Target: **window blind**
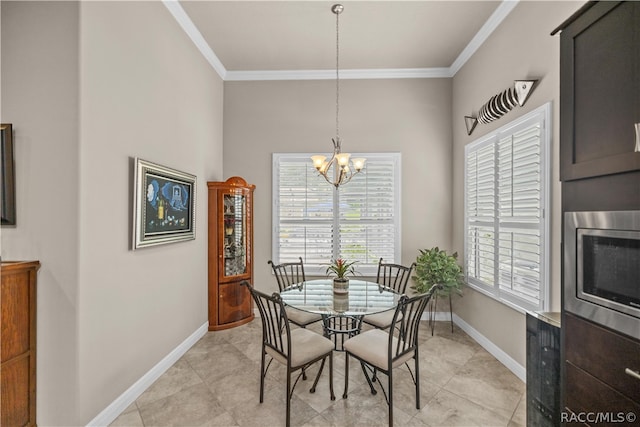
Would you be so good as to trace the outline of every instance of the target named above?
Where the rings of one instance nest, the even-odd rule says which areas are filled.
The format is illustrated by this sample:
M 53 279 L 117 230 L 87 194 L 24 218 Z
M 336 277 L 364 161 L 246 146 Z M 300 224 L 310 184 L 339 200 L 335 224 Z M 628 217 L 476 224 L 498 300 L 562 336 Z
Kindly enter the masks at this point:
M 548 225 L 544 214 L 547 202 L 549 169 L 547 158 L 549 139 L 550 106 L 548 104 L 487 136 L 468 145 L 465 150 L 465 230 L 466 271 L 468 283 L 498 299 L 522 309 L 544 310 L 548 303 L 547 255 L 546 244 Z
M 379 258 L 384 258 L 388 262 L 398 262 L 400 251 L 400 153 L 376 153 L 356 154 L 367 158 L 365 169 L 348 183 L 339 187 L 338 191 L 323 179 L 312 166 L 309 155 L 276 153 L 273 158 L 274 225 L 272 258 L 276 263 L 296 261 L 301 255 L 305 263 L 305 271 L 309 274 L 324 274 L 329 261 L 338 257 L 358 261 L 357 270 L 360 274 L 375 275 Z

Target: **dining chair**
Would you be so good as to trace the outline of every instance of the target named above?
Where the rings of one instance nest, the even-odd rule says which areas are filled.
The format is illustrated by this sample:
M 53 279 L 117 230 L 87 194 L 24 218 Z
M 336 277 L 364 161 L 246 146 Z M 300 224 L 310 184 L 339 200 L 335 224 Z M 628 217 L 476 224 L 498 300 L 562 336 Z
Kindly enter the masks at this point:
M 302 282 L 306 280 L 302 258 L 300 257 L 298 262 L 293 262 L 283 263 L 276 265 L 270 259 L 268 262 L 271 266 L 277 282 L 278 286 L 280 292 L 291 286 Z M 300 327 L 304 328 L 311 324 L 322 320 L 321 314 L 312 313 L 290 307 L 286 307 L 287 314 L 289 321 Z
M 317 362 L 322 360 L 322 368 L 329 357 L 329 387 L 331 400 L 335 400 L 333 388 L 333 342 L 325 337 L 319 334 L 304 328 L 297 328 L 291 329 L 284 304 L 278 293 L 268 295 L 257 290 L 248 282 L 244 281 L 242 285 L 248 288 L 258 308 L 262 322 L 262 340 L 260 382 L 260 404 L 264 399 L 264 384 L 268 369 L 274 360 L 286 366 L 286 426 L 290 427 L 291 398 L 296 385 L 306 368 Z M 310 392 L 314 393 L 322 370 L 320 368 Z M 298 370 L 301 371 L 292 384 L 292 374 Z M 270 361 L 266 363 L 266 356 L 270 356 Z
M 393 369 L 406 364 L 416 389 L 416 408 L 420 410 L 419 356 L 418 333 L 422 315 L 432 295 L 442 285 L 434 285 L 428 292 L 412 297 L 402 296 L 393 316 L 390 330 L 371 329 L 349 339 L 344 343 L 345 357 L 345 386 L 343 398 L 347 398 L 348 390 L 349 358 L 353 357 L 374 371 L 374 379 L 378 372 L 385 374 L 388 378 L 387 389 L 378 381 L 388 404 L 389 412 L 389 426 L 393 426 Z M 377 393 L 365 370 L 365 376 L 373 394 Z M 413 358 L 414 366 L 413 372 L 408 362 Z
M 391 263 L 384 263 L 381 257 L 379 262 L 376 282 L 380 285 L 391 289 L 400 294 L 405 294 L 406 290 L 412 271 L 415 266 L 415 262 L 408 267 L 399 264 Z M 380 329 L 385 329 L 390 326 L 394 315 L 394 311 L 389 310 L 384 312 L 368 315 L 364 317 L 363 322 Z

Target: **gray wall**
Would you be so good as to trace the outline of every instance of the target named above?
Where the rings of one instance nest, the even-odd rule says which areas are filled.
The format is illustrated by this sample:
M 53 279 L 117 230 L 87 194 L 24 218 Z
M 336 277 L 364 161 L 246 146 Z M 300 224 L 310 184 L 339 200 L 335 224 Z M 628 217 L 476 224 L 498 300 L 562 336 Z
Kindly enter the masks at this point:
M 2 121 L 14 124 L 18 226 L 2 229 L 2 260 L 37 259 L 43 264 L 38 275 L 38 367 L 37 420 L 40 425 L 85 425 L 207 320 L 207 206 L 206 181 L 222 179 L 222 128 L 223 84 L 161 2 L 96 2 L 68 3 L 2 2 Z M 196 241 L 130 251 L 132 207 L 131 157 L 136 156 L 194 174 L 198 177 Z
M 558 150 L 559 140 L 559 36 L 551 37 L 549 33 L 580 7 L 585 2 L 538 2 L 526 1 L 519 3 L 506 19 L 456 75 L 453 80 L 453 133 L 454 141 L 453 164 L 454 175 L 453 196 L 453 245 L 459 253 L 464 254 L 464 149 L 465 145 L 506 124 L 518 117 L 548 102 L 552 101 L 552 117 L 553 125 L 551 159 L 552 163 L 550 220 L 551 218 L 551 290 L 550 311 L 560 311 L 560 226 L 561 222 Z M 526 366 L 525 315 L 467 287 L 464 297 L 457 300 L 455 304 L 456 314 L 496 345 L 522 366 Z M 517 107 L 500 119 L 486 125 L 479 124 L 471 136 L 467 135 L 464 119 L 465 115 L 477 114 L 479 108 L 492 96 L 512 86 L 515 79 L 540 79 L 537 86 L 524 107 Z
M 42 264 L 38 274 L 37 305 L 37 386 L 37 422 L 42 425 L 62 425 L 77 422 L 76 411 L 79 353 L 78 325 L 79 289 L 78 277 L 80 200 L 78 194 L 80 177 L 79 164 L 80 147 L 78 119 L 79 115 L 79 3 L 51 4 L 32 2 L 5 2 L 1 2 L 1 51 L 2 123 L 13 123 L 17 226 L 1 228 L 1 260 L 40 260 Z
M 343 152 L 402 152 L 402 262 L 408 264 L 414 261 L 420 248 L 438 245 L 446 248 L 450 246 L 452 173 L 451 168 L 451 79 L 341 80 L 340 85 L 340 134 L 343 139 Z M 224 123 L 224 178 L 238 174 L 255 185 L 255 287 L 273 292 L 277 287 L 267 262 L 271 257 L 271 213 L 272 207 L 271 168 L 271 153 L 278 152 L 320 153 L 332 150 L 331 138 L 335 135 L 335 81 L 225 82 Z

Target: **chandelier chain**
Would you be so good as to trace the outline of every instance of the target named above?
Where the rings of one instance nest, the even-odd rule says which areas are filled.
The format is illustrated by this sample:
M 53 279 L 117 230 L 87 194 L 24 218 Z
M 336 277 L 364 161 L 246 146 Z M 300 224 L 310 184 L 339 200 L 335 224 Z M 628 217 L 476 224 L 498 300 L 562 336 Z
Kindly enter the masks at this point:
M 339 141 L 339 17 L 340 13 L 335 13 L 336 17 L 336 137 Z

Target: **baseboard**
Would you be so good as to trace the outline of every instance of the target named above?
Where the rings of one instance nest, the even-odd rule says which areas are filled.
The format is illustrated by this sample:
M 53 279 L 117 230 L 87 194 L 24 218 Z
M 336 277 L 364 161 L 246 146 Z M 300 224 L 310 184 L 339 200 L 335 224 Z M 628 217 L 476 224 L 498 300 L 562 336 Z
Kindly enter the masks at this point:
M 491 341 L 475 329 L 454 313 L 453 316 L 453 322 L 478 343 L 520 379 L 526 383 L 526 368 L 521 365 Z M 447 320 L 449 319 L 449 313 L 439 313 L 445 315 Z
M 92 420 L 86 426 L 108 426 L 146 390 L 150 386 L 188 351 L 208 330 L 208 321 L 200 327 L 159 362 L 101 412 Z
M 449 321 L 451 320 L 451 316 L 449 312 L 436 312 L 434 313 L 433 313 L 435 322 L 436 321 Z M 424 320 L 428 320 L 428 313 L 424 313 L 422 319 Z M 454 316 L 454 324 L 455 322 L 455 314 Z

